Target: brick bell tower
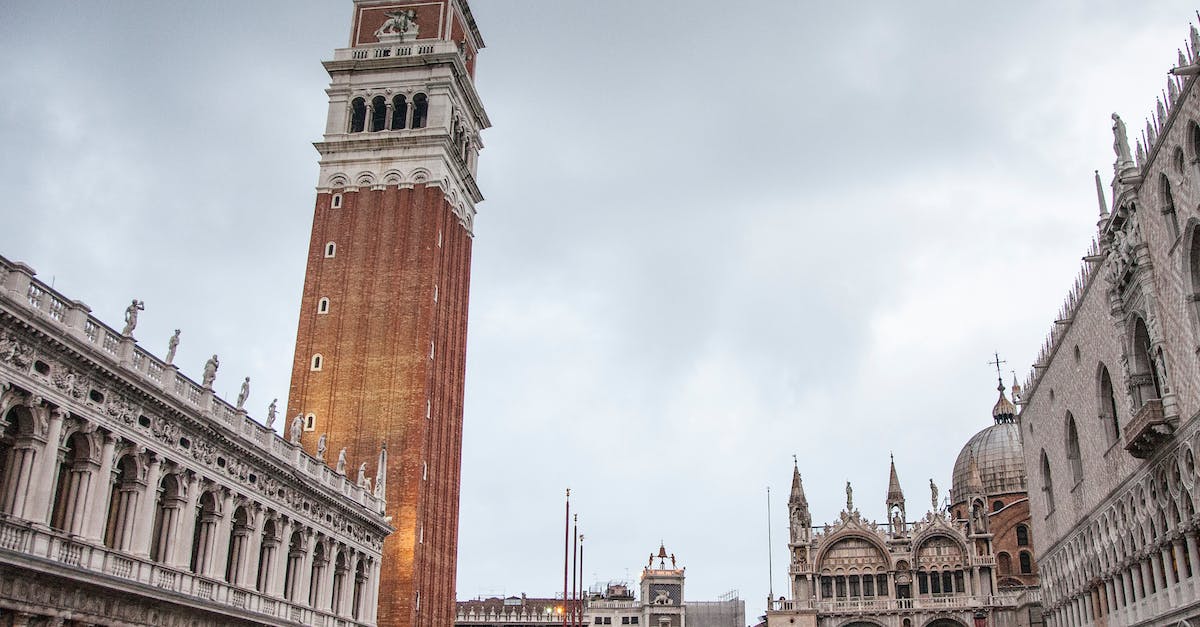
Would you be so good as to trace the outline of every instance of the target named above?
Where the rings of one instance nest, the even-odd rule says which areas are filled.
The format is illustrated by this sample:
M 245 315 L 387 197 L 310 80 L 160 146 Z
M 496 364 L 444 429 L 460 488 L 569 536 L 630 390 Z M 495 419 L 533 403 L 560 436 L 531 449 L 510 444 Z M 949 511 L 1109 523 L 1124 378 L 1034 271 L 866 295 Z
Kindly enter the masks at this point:
M 302 445 L 314 455 L 320 434 L 328 434 L 327 460 L 346 447 L 348 474 L 364 463 L 377 477 L 384 476 L 388 511 L 396 530 L 384 544 L 378 611 L 379 625 L 445 627 L 454 621 L 456 560 L 469 277 L 475 204 L 483 200 L 475 180 L 480 131 L 490 125 L 473 83 L 476 55 L 484 45 L 466 0 L 355 0 L 349 48 L 340 49 L 324 65 L 330 76 L 328 121 L 323 140 L 315 144 L 320 156 L 320 170 L 288 404 L 288 416 L 303 416 Z M 388 449 L 386 476 L 376 468 L 382 442 Z

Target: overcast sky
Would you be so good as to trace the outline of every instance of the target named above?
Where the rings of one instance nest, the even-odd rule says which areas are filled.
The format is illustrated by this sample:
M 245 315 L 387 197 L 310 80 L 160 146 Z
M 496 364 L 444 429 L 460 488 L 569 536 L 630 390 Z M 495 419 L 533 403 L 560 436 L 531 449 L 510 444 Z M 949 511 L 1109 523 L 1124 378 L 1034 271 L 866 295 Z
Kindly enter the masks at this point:
M 470 310 L 458 585 L 459 599 L 494 593 L 550 595 L 561 585 L 562 491 L 570 485 L 586 538 L 586 579 L 634 579 L 661 539 L 688 569 L 687 597 L 699 601 L 739 588 L 749 621 L 761 612 L 768 585 L 766 487 L 772 487 L 775 595 L 784 594 L 786 502 L 793 456 L 797 454 L 816 523 L 832 521 L 844 505 L 844 481 L 852 481 L 863 514 L 883 519 L 889 451 L 894 451 L 911 519 L 927 511 L 929 477 L 947 490 L 954 457 L 970 435 L 988 425 L 996 394 L 993 349 L 1023 378 L 1075 274 L 1098 219 L 1092 172 L 1111 175 L 1112 110 L 1138 135 L 1196 14 L 1186 3 L 1057 2 L 1052 6 L 942 3 L 475 0 L 473 10 L 488 46 L 480 55 L 477 84 L 494 126 L 484 133 Z M 217 392 L 234 398 L 243 375 L 252 377 L 252 415 L 287 391 L 309 233 L 328 78 L 320 64 L 348 41 L 350 1 L 73 2 L 24 0 L 5 4 L 0 25 L 0 187 L 0 255 L 30 263 L 43 278 L 117 327 L 131 297 L 146 300 L 137 338 L 161 355 L 173 328 L 184 330 L 176 362 L 195 379 L 213 352 L 222 357 Z

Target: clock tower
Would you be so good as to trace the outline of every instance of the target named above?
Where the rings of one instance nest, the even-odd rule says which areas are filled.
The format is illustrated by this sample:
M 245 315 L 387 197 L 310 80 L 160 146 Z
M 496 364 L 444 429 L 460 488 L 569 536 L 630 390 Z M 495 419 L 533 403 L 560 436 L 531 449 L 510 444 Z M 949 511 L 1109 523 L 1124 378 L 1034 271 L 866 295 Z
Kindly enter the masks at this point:
M 323 64 L 330 76 L 328 121 L 322 141 L 315 143 L 321 159 L 287 413 L 303 419 L 302 445 L 314 455 L 320 435 L 327 434 L 328 451 L 345 450 L 348 470 L 365 463 L 377 478 L 395 532 L 384 542 L 378 609 L 379 625 L 444 627 L 454 621 L 456 559 L 468 298 L 474 207 L 482 198 L 475 177 L 481 130 L 490 125 L 473 83 L 476 55 L 484 45 L 466 0 L 355 0 L 349 45 Z

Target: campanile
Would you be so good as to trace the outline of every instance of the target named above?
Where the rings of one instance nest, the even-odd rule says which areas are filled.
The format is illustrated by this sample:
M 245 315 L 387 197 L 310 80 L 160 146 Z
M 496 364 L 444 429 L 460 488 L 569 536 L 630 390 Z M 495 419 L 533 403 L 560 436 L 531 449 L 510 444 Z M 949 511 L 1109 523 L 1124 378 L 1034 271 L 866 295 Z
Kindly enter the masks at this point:
M 287 416 L 303 416 L 302 443 L 314 455 L 320 435 L 327 434 L 327 460 L 346 447 L 347 473 L 352 476 L 363 462 L 374 477 L 382 443 L 387 443 L 386 498 L 395 531 L 384 543 L 378 611 L 379 625 L 444 627 L 453 623 L 469 277 L 475 204 L 483 200 L 474 179 L 481 131 L 490 125 L 473 83 L 476 55 L 484 45 L 466 0 L 355 0 L 349 45 L 323 64 L 330 76 L 328 121 L 323 139 L 315 144 L 320 156 L 320 169 L 292 374 Z

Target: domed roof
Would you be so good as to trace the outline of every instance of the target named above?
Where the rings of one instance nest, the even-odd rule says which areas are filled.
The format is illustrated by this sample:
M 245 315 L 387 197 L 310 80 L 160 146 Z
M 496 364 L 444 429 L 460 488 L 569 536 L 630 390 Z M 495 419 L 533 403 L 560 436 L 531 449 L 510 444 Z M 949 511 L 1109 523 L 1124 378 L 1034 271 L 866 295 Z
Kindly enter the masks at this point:
M 973 455 L 982 482 L 984 493 L 990 495 L 1027 491 L 1026 473 L 1018 422 L 998 422 L 981 431 L 971 438 L 961 450 L 954 465 L 951 501 L 955 503 L 962 502 L 966 498 L 970 476 L 970 462 Z

